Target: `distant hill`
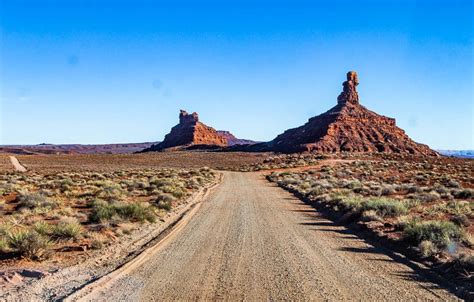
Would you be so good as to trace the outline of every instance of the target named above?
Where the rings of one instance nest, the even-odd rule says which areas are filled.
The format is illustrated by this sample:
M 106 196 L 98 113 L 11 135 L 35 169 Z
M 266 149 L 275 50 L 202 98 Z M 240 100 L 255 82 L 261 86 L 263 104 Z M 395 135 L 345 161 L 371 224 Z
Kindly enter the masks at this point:
M 120 154 L 133 153 L 148 148 L 158 142 L 146 142 L 142 143 L 130 143 L 108 144 L 59 144 L 57 145 L 53 144 L 25 145 L 0 145 L 0 153 L 7 153 L 31 155 L 36 154 Z
M 436 150 L 441 154 L 447 156 L 457 157 L 462 158 L 474 158 L 474 150 Z

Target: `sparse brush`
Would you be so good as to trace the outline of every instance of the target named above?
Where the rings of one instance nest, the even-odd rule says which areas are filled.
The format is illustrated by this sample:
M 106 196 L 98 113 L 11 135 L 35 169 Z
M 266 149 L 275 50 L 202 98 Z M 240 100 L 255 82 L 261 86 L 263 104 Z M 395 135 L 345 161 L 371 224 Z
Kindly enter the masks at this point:
M 129 220 L 136 220 L 142 222 L 146 221 L 153 222 L 157 219 L 154 213 L 152 208 L 141 203 L 131 203 L 109 204 L 103 201 L 98 201 L 93 204 L 91 213 L 89 219 L 93 222 L 103 222 L 111 220 L 113 217 L 118 216 L 121 218 Z
M 37 232 L 38 234 L 46 236 L 50 234 L 52 229 L 52 226 L 49 224 L 43 221 L 38 221 L 40 222 L 36 222 L 33 226 L 33 230 Z
M 427 240 L 423 240 L 418 246 L 418 248 L 420 252 L 423 257 L 429 257 L 436 254 L 438 251 L 437 247 L 431 241 Z
M 102 198 L 108 200 L 117 199 L 121 199 L 125 194 L 125 192 L 119 184 L 110 181 L 107 181 L 103 182 L 99 182 L 100 186 L 99 190 L 96 194 L 97 197 Z
M 445 248 L 454 240 L 460 240 L 463 236 L 463 232 L 458 226 L 451 222 L 445 221 L 424 221 L 420 222 L 414 220 L 406 225 L 403 231 L 404 238 L 408 241 L 416 245 L 420 244 L 423 241 L 427 240 L 433 243 L 438 249 Z
M 1 238 L 0 236 L 0 252 L 3 253 L 7 252 L 9 249 L 9 242 L 7 238 Z
M 143 203 L 135 203 L 127 204 L 115 206 L 117 212 L 122 218 L 130 220 L 137 220 L 141 222 L 149 221 L 150 222 L 156 222 L 156 217 L 153 211 L 152 207 L 144 205 Z
M 385 198 L 372 198 L 364 201 L 360 205 L 361 211 L 365 211 L 372 210 L 376 211 L 377 215 L 384 217 L 394 217 L 398 216 L 403 215 L 407 213 L 407 209 L 405 205 L 398 200 L 391 199 Z
M 48 199 L 47 197 L 40 193 L 22 193 L 19 199 L 18 208 L 23 208 L 34 209 L 38 208 L 53 209 L 57 207 L 58 203 L 55 201 Z
M 382 221 L 382 219 L 377 213 L 375 210 L 366 210 L 368 211 L 363 211 L 361 217 L 362 221 Z
M 415 198 L 421 201 L 422 202 L 427 203 L 435 201 L 440 199 L 441 197 L 438 193 L 434 191 L 430 191 L 430 192 L 416 194 Z
M 92 208 L 91 213 L 89 217 L 90 221 L 98 223 L 101 222 L 109 221 L 116 213 L 114 206 L 104 201 L 100 200 L 97 200 L 92 203 Z
M 159 195 L 158 196 L 155 202 L 156 202 L 156 204 L 159 209 L 163 209 L 167 211 L 170 211 L 172 208 L 172 204 L 175 200 L 175 199 L 172 195 L 165 193 L 163 193 Z
M 83 229 L 82 225 L 75 220 L 71 219 L 70 220 L 64 221 L 59 222 L 58 224 L 52 227 L 50 234 L 52 238 L 57 239 L 63 240 L 76 239 L 80 237 L 83 231 Z
M 463 190 L 458 190 L 454 191 L 453 197 L 460 199 L 474 199 L 474 189 L 461 189 Z

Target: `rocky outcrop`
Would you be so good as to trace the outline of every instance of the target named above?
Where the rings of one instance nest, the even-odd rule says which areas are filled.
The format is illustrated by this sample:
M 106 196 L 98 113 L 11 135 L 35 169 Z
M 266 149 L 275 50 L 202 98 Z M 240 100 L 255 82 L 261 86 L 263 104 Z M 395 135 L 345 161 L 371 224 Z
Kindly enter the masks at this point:
M 337 105 L 325 113 L 309 119 L 307 123 L 300 127 L 288 130 L 278 136 L 270 142 L 257 144 L 245 147 L 245 151 L 270 151 L 286 153 L 312 151 L 325 152 L 374 152 L 403 153 L 421 155 L 439 155 L 425 145 L 416 143 L 407 136 L 404 131 L 396 126 L 395 119 L 383 116 L 371 111 L 359 104 L 359 98 L 356 88 L 359 83 L 357 74 L 353 71 L 347 73 L 347 79 L 343 84 L 343 91 L 338 97 Z
M 141 152 L 168 150 L 166 149 L 177 150 L 185 149 L 189 148 L 194 150 L 196 146 L 202 146 L 203 149 L 207 149 L 211 147 L 223 147 L 228 145 L 227 139 L 221 135 L 213 128 L 206 125 L 199 121 L 198 113 L 194 112 L 190 114 L 183 110 L 181 110 L 179 116 L 179 124 L 172 128 L 169 134 L 167 134 L 162 142 L 144 150 Z
M 347 79 L 343 84 L 343 92 L 338 96 L 337 101 L 338 99 L 338 104 L 344 104 L 348 103 L 355 104 L 359 104 L 359 97 L 357 92 L 356 87 L 359 84 L 358 79 L 357 73 L 355 71 L 351 71 L 347 73 Z
M 246 139 L 240 139 L 234 136 L 231 132 L 222 130 L 218 130 L 217 133 L 221 136 L 227 139 L 228 145 L 229 146 L 241 145 L 252 144 L 256 143 L 255 141 Z

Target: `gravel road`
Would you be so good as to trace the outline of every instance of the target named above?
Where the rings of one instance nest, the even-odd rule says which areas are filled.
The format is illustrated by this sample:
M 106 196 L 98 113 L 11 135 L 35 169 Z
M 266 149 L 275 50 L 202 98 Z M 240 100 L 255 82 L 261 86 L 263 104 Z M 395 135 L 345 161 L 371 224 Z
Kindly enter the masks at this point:
M 10 161 L 14 167 L 16 171 L 22 172 L 26 172 L 27 171 L 25 167 L 22 165 L 21 164 L 15 156 L 10 156 Z
M 248 173 L 226 172 L 222 184 L 204 201 L 199 210 L 186 225 L 143 265 L 139 266 L 123 277 L 94 292 L 92 300 L 131 300 L 154 301 L 177 300 L 341 300 L 377 301 L 386 300 L 396 301 L 409 300 L 457 300 L 454 296 L 434 283 L 428 282 L 421 273 L 413 269 L 402 259 L 371 245 L 360 239 L 347 229 L 319 216 L 317 212 L 285 191 L 266 181 L 260 173 Z

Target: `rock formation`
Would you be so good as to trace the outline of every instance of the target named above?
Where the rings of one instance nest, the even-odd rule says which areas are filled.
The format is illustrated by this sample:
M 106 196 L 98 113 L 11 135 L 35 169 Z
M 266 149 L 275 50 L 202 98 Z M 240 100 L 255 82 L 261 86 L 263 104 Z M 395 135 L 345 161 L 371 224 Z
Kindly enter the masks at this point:
M 347 79 L 343 84 L 343 92 L 339 95 L 337 99 L 339 104 L 351 103 L 354 104 L 359 104 L 359 98 L 358 94 L 356 90 L 356 86 L 359 84 L 357 74 L 355 71 L 351 71 L 347 73 Z
M 167 134 L 162 142 L 144 150 L 141 152 L 156 151 L 161 151 L 167 149 L 172 149 L 177 150 L 189 148 L 193 148 L 197 146 L 201 146 L 204 148 L 228 146 L 227 139 L 218 133 L 215 129 L 200 122 L 198 115 L 196 112 L 189 114 L 185 111 L 181 109 L 179 116 L 179 124 L 172 128 L 169 134 Z
M 219 130 L 217 131 L 219 135 L 227 139 L 228 145 L 229 146 L 241 145 L 252 144 L 256 143 L 255 141 L 246 139 L 240 139 L 234 136 L 231 132 L 222 130 Z
M 395 119 L 376 114 L 359 104 L 359 98 L 356 88 L 359 83 L 356 72 L 352 71 L 347 73 L 347 79 L 343 84 L 343 92 L 338 96 L 337 105 L 325 113 L 309 119 L 307 123 L 297 128 L 290 129 L 279 135 L 271 142 L 252 145 L 241 149 L 245 151 L 270 151 L 286 153 L 311 151 L 328 152 L 374 152 L 403 153 L 421 155 L 439 155 L 425 145 L 416 143 L 407 136 L 404 131 L 396 126 Z

